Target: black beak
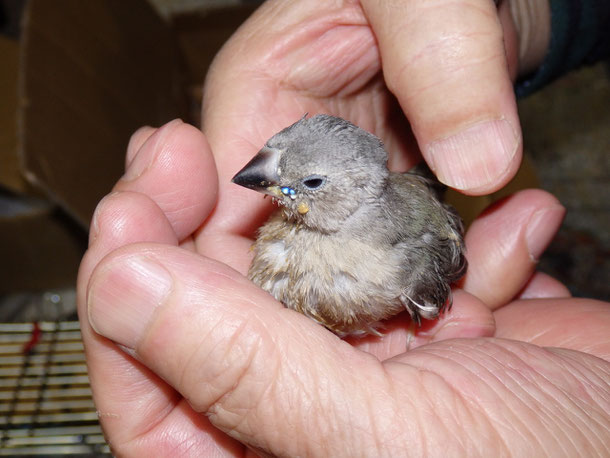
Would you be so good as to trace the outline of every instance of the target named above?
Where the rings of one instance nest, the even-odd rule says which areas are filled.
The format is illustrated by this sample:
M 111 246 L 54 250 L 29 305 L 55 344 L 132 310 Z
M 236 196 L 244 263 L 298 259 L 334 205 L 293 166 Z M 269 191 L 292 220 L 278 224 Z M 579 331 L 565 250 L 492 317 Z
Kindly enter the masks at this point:
M 280 152 L 271 148 L 265 147 L 255 156 L 232 178 L 232 182 L 241 186 L 261 192 L 268 193 L 268 188 L 279 184 L 279 176 L 277 172 Z

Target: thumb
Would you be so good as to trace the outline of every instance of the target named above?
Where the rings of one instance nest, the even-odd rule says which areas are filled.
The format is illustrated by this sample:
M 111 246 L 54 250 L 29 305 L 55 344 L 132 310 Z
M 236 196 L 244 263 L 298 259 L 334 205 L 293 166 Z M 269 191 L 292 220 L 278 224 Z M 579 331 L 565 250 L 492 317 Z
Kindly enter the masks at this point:
M 505 52 L 503 31 L 494 2 L 490 0 L 411 0 L 384 2 L 376 0 L 368 0 L 361 2 L 378 40 L 386 83 L 397 98 L 411 125 L 425 159 L 441 182 L 469 194 L 485 194 L 500 188 L 512 178 L 519 166 L 522 152 L 521 133 L 514 94 Z
M 364 402 L 345 409 L 345 399 L 363 399 L 370 395 L 365 388 L 369 384 L 379 385 L 386 375 L 377 359 L 352 347 L 299 313 L 287 309 L 228 266 L 176 247 L 147 244 L 134 244 L 117 250 L 103 260 L 92 274 L 87 299 L 89 321 L 97 332 L 119 344 L 178 391 L 195 411 L 206 414 L 214 426 L 253 448 L 281 456 L 358 454 L 360 447 L 374 447 L 374 442 L 353 444 L 354 449 L 345 451 L 344 433 L 372 429 L 371 418 Z M 380 405 L 388 404 L 391 400 L 386 396 L 384 401 L 379 400 Z M 381 397 L 378 389 L 373 396 Z

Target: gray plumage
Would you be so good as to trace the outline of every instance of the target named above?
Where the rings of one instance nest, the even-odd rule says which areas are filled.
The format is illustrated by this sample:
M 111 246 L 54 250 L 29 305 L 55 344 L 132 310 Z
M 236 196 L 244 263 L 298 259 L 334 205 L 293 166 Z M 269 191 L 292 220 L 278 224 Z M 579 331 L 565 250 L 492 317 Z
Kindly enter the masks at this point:
M 304 118 L 273 136 L 262 149 L 233 179 L 235 183 L 273 196 L 281 206 L 260 229 L 254 247 L 254 257 L 248 277 L 287 306 L 310 317 L 340 335 L 374 333 L 378 323 L 406 309 L 415 321 L 436 318 L 451 301 L 450 284 L 462 277 L 466 270 L 462 221 L 453 208 L 439 200 L 437 182 L 412 171 L 405 173 L 390 173 L 387 168 L 387 153 L 377 137 L 340 118 L 323 114 L 308 119 Z

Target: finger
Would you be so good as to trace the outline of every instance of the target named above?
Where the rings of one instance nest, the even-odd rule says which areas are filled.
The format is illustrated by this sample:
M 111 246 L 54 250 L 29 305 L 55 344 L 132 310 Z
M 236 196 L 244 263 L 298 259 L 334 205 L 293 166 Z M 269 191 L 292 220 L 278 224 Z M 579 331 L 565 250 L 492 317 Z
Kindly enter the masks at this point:
M 610 303 L 590 299 L 574 298 L 561 298 L 559 299 L 537 299 L 516 301 L 498 310 L 494 313 L 497 325 L 497 336 L 532 343 L 540 346 L 565 348 L 591 354 L 606 360 L 610 360 L 610 339 L 608 339 L 608 329 L 610 329 Z
M 355 454 L 357 449 L 345 449 L 343 435 L 335 433 L 355 421 L 367 423 L 371 416 L 363 403 L 357 402 L 347 410 L 343 400 L 364 398 L 364 391 L 373 379 L 383 380 L 385 374 L 378 361 L 344 343 L 334 335 L 299 313 L 287 309 L 236 272 L 222 264 L 173 247 L 145 245 L 126 246 L 105 259 L 93 274 L 88 296 L 90 321 L 101 334 L 133 350 L 138 358 L 179 391 L 197 412 L 206 413 L 214 425 L 240 441 L 281 456 Z M 331 429 L 319 431 L 319 424 L 332 424 Z M 294 440 L 295 429 L 303 440 Z
M 92 270 L 108 253 L 121 246 L 144 241 L 153 241 L 176 246 L 178 242 L 175 232 L 162 211 L 152 200 L 143 194 L 131 192 L 115 192 L 102 200 L 96 210 L 93 220 L 91 234 L 91 245 L 81 264 L 78 281 L 78 298 L 81 329 L 86 350 L 89 376 L 97 409 L 107 437 L 112 439 L 111 445 L 114 451 L 122 451 L 127 455 L 158 455 L 160 445 L 174 453 L 194 447 L 199 450 L 222 449 L 235 456 L 241 456 L 243 451 L 241 446 L 216 430 L 206 419 L 194 415 L 183 402 L 181 396 L 158 377 L 106 339 L 93 332 L 86 318 L 87 314 L 84 308 L 86 287 Z
M 152 241 L 174 245 L 178 245 L 180 232 L 192 231 L 203 219 L 213 199 L 213 193 L 201 199 L 195 190 L 207 179 L 208 187 L 215 186 L 215 174 L 211 155 L 199 131 L 176 121 L 156 130 L 142 129 L 132 139 L 130 147 L 135 154 L 122 181 L 114 189 L 122 189 L 105 198 L 98 206 L 94 215 L 90 236 L 91 245 L 81 264 L 78 282 L 79 313 L 82 319 L 86 287 L 91 272 L 100 260 L 117 247 L 135 242 Z M 147 369 L 91 331 L 87 321 L 82 321 L 81 328 L 86 346 L 90 377 L 97 406 L 101 413 L 102 422 L 110 438 L 126 447 L 131 438 L 139 436 L 158 425 L 167 425 L 172 408 L 178 408 L 180 396 Z M 203 437 L 206 431 L 215 431 L 208 423 L 184 418 L 178 421 L 174 413 L 171 420 L 180 425 L 181 430 L 167 431 L 167 444 L 177 445 L 189 430 Z M 180 200 L 187 206 L 179 218 L 169 210 L 172 202 L 167 197 Z M 127 407 L 127 413 L 123 413 L 117 421 L 116 413 Z M 162 186 L 167 186 L 173 192 L 162 194 Z M 202 201 L 193 202 L 193 198 Z
M 140 193 L 128 192 L 114 192 L 100 201 L 94 213 L 90 233 L 90 246 L 82 260 L 79 270 L 78 287 L 79 303 L 84 304 L 84 295 L 91 273 L 95 267 L 107 254 L 123 245 L 141 242 L 153 242 L 177 245 L 178 240 L 172 227 L 162 210 L 148 197 Z
M 430 329 L 425 329 L 418 333 L 412 343 L 410 348 L 414 348 L 428 343 L 433 342 L 456 338 L 466 338 L 489 337 L 493 336 L 495 332 L 495 322 L 492 314 L 487 306 L 477 298 L 461 290 L 456 290 L 454 294 L 454 306 L 438 320 L 432 321 Z
M 133 159 L 142 146 L 150 137 L 158 129 L 148 126 L 144 126 L 140 128 L 132 135 L 128 144 L 126 156 L 125 161 L 125 168 L 127 169 L 133 160 Z
M 138 192 L 149 196 L 161 209 L 173 228 L 179 240 L 188 236 L 200 225 L 215 205 L 218 183 L 214 162 L 209 146 L 201 131 L 179 120 L 175 120 L 158 129 L 144 141 L 127 168 L 126 172 L 116 185 L 114 190 Z M 142 138 L 135 138 L 133 147 Z M 141 135 L 146 135 L 146 130 Z
M 489 0 L 414 0 L 393 1 L 367 0 L 362 3 L 379 43 L 385 81 L 391 91 L 395 94 L 410 122 L 425 159 L 441 181 L 450 186 L 470 194 L 485 194 L 500 188 L 514 176 L 520 163 L 522 151 L 521 131 L 503 38 L 502 28 L 494 3 Z
M 557 431 L 548 431 L 547 415 L 530 417 L 531 406 L 515 415 L 514 428 L 496 427 L 497 405 L 508 402 L 523 407 L 523 398 L 546 401 L 534 405 L 576 406 L 578 412 L 594 410 L 599 419 L 603 413 L 603 381 L 597 358 L 565 350 L 547 350 L 520 342 L 505 340 L 455 339 L 422 347 L 383 363 L 351 347 L 300 314 L 288 310 L 226 266 L 174 247 L 146 245 L 125 247 L 107 258 L 95 272 L 89 290 L 89 319 L 97 330 L 120 344 L 130 347 L 136 356 L 182 393 L 196 411 L 204 412 L 216 426 L 256 449 L 280 456 L 387 455 L 414 445 L 419 456 L 443 439 L 448 449 L 461 452 L 480 446 L 481 437 L 494 437 L 484 444 L 486 448 L 514 442 L 529 444 L 532 426 L 550 444 Z M 604 427 L 580 429 L 589 425 L 567 408 L 558 410 L 557 415 L 579 424 L 570 451 L 592 443 L 595 450 L 604 450 L 599 438 Z M 476 432 L 451 439 L 447 432 L 465 424 Z M 518 418 L 530 418 L 527 429 Z M 585 401 L 578 395 L 585 385 Z M 501 439 L 496 438 L 498 430 L 503 431 Z
M 489 308 L 477 298 L 461 290 L 454 290 L 453 295 L 453 306 L 436 320 L 423 320 L 422 325 L 418 327 L 405 312 L 385 322 L 379 331 L 383 332 L 383 337 L 369 336 L 362 338 L 349 338 L 345 340 L 357 348 L 372 354 L 382 361 L 429 343 L 448 339 L 463 338 L 492 337 L 495 332 L 495 323 L 493 315 Z
M 469 267 L 463 283 L 464 290 L 478 297 L 492 309 L 499 307 L 513 299 L 526 284 L 534 271 L 538 259 L 551 241 L 559 227 L 565 214 L 565 210 L 553 196 L 541 190 L 526 190 L 517 193 L 493 205 L 472 223 L 465 237 Z
M 542 272 L 535 272 L 518 296 L 519 299 L 534 299 L 557 298 L 566 298 L 571 297 L 571 294 L 567 287 L 557 280 L 550 276 Z

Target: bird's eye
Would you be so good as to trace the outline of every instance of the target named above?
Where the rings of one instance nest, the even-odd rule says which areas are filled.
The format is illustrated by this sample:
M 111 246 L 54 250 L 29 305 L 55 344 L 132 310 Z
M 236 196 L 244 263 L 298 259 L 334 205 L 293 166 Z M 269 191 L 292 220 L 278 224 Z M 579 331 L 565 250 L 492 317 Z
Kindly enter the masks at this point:
M 302 185 L 309 190 L 314 190 L 318 189 L 323 186 L 326 180 L 326 178 L 322 176 L 316 175 L 312 175 L 302 180 Z

